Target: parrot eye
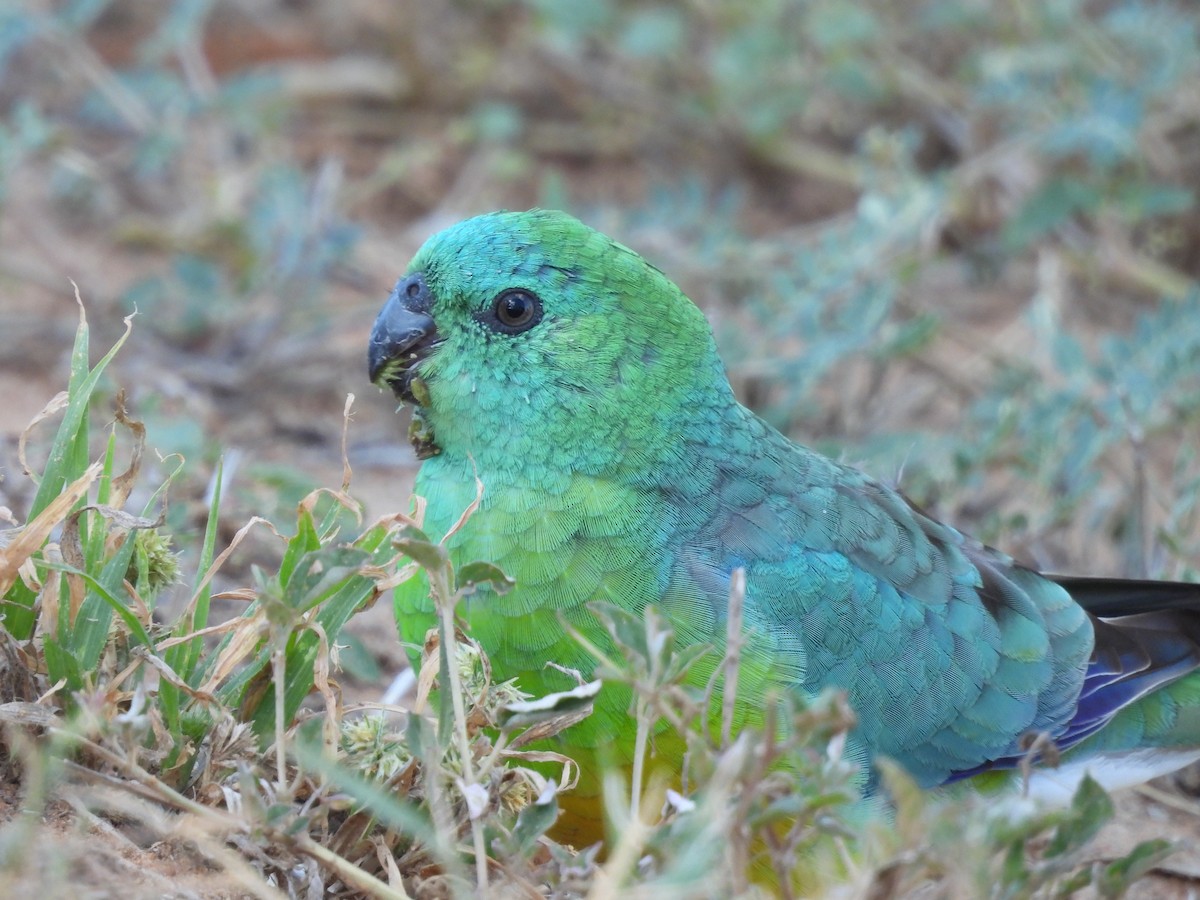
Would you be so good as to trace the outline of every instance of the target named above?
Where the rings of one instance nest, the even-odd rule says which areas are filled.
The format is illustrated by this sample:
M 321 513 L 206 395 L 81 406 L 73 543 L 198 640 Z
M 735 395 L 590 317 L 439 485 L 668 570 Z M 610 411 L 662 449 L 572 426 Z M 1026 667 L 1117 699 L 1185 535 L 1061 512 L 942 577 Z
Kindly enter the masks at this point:
M 541 301 L 532 293 L 523 289 L 516 288 L 503 291 L 496 297 L 490 314 L 485 314 L 481 317 L 485 324 L 502 333 L 515 334 L 528 330 L 540 322 L 543 313 Z

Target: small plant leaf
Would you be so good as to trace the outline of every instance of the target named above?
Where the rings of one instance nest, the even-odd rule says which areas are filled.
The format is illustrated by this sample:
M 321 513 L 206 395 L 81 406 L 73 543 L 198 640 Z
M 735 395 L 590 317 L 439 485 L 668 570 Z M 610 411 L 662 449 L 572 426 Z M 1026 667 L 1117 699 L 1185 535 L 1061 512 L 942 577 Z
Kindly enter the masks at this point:
M 510 577 L 497 566 L 487 562 L 477 561 L 458 567 L 456 574 L 456 590 L 465 594 L 474 591 L 480 584 L 489 586 L 498 594 L 506 594 L 515 584 L 515 580 Z
M 551 780 L 536 800 L 520 810 L 513 832 L 513 837 L 518 853 L 526 853 L 540 837 L 544 835 L 557 819 L 559 808 L 557 797 L 557 785 Z
M 283 588 L 283 600 L 292 609 L 303 611 L 319 604 L 326 599 L 369 560 L 369 554 L 364 551 L 350 547 L 326 547 L 304 554 L 297 563 L 290 579 Z
M 536 699 L 511 702 L 502 707 L 500 711 L 500 724 L 506 729 L 513 730 L 528 727 L 537 723 L 590 708 L 603 685 L 599 679 L 566 691 L 553 693 Z
M 404 553 L 421 566 L 427 570 L 437 570 L 444 566 L 448 560 L 447 552 L 441 545 L 431 541 L 420 529 L 407 525 L 393 542 L 394 547 Z
M 1113 802 L 1100 785 L 1089 776 L 1084 776 L 1071 802 L 1070 814 L 1057 828 L 1044 854 L 1049 859 L 1065 855 L 1082 847 L 1110 820 L 1114 812 Z
M 1176 848 L 1171 842 L 1161 839 L 1155 839 L 1141 842 L 1128 854 L 1108 864 L 1099 875 L 1097 888 L 1101 896 L 1116 898 L 1124 895 L 1135 881 L 1173 853 Z

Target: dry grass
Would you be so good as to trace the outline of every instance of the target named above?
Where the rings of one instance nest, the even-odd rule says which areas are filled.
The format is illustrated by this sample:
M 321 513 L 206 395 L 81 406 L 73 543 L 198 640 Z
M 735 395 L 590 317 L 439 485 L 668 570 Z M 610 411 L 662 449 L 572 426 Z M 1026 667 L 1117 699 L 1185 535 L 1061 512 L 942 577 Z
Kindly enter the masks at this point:
M 390 787 L 346 775 L 347 734 L 405 744 L 409 709 L 364 724 L 359 703 L 378 699 L 380 674 L 400 667 L 386 594 L 415 465 L 389 401 L 359 401 L 345 440 L 344 398 L 365 388 L 364 338 L 381 299 L 415 247 L 438 226 L 494 206 L 564 205 L 640 250 L 681 282 L 714 321 L 738 392 L 795 435 L 896 478 L 928 509 L 1042 566 L 1096 573 L 1192 576 L 1197 556 L 1197 336 L 1185 314 L 1200 266 L 1200 222 L 1179 193 L 1198 181 L 1193 11 L 1131 4 L 948 6 L 941 26 L 918 4 L 691 3 L 661 8 L 601 1 L 592 20 L 562 18 L 551 4 L 347 3 L 334 7 L 229 1 L 150 8 L 123 2 L 5 11 L 4 79 L 0 82 L 0 451 L 4 589 L 25 593 L 2 650 L 7 824 L 0 835 L 0 891 L 53 895 L 78 888 L 203 896 L 387 892 L 467 893 L 483 878 L 511 893 L 708 895 L 747 890 L 746 858 L 789 864 L 794 841 L 818 843 L 839 829 L 798 816 L 773 848 L 733 829 L 755 803 L 809 792 L 835 769 L 787 785 L 679 692 L 650 691 L 637 720 L 674 715 L 712 781 L 700 810 L 650 829 L 637 814 L 660 808 L 661 784 L 609 789 L 616 836 L 605 864 L 546 839 L 545 766 L 529 767 L 483 724 L 513 699 L 483 679 L 465 688 L 456 714 L 431 706 L 442 757 L 369 758 Z M 951 825 L 983 821 L 979 807 L 947 808 L 916 799 L 897 825 L 881 823 L 821 875 L 845 895 L 959 895 L 996 890 L 996 833 Z M 1186 795 L 1127 798 L 1102 859 L 1120 858 L 1157 826 L 1168 839 L 1195 838 Z M 87 390 L 70 353 L 77 315 L 68 278 L 85 295 L 95 344 L 110 348 L 136 305 L 135 329 Z M 173 534 L 185 583 L 163 586 L 171 561 L 134 534 Z M 69 415 L 93 427 L 55 463 L 51 431 Z M 1184 894 L 1196 878 L 1186 855 L 1148 890 Z M 59 406 L 18 446 L 27 425 L 74 376 L 72 406 Z M 816 766 L 842 721 L 834 707 L 811 751 Z M 494 834 L 469 814 L 473 786 L 484 787 Z M 393 802 L 400 792 L 428 806 L 424 814 Z

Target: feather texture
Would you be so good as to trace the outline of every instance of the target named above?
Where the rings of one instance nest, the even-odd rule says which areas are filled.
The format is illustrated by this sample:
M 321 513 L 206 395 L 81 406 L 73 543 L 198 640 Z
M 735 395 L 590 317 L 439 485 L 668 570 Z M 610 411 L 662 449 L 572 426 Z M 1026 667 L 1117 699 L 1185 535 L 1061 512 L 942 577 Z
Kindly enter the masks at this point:
M 1197 586 L 1043 576 L 920 512 L 895 490 L 788 440 L 734 400 L 705 318 L 675 285 L 638 255 L 561 213 L 536 211 L 478 216 L 434 236 L 419 252 L 379 320 L 371 352 L 384 354 L 412 295 L 412 316 L 428 316 L 411 371 L 425 385 L 419 413 L 439 452 L 423 463 L 416 490 L 428 499 L 426 530 L 440 538 L 474 499 L 476 474 L 485 485 L 479 509 L 447 545 L 456 561 L 491 560 L 517 580 L 504 597 L 482 590 L 468 599 L 463 614 L 502 679 L 517 675 L 531 691 L 571 686 L 547 661 L 588 672 L 595 664 L 562 629 L 563 619 L 604 647 L 605 633 L 586 605 L 600 599 L 634 611 L 659 604 L 685 642 L 723 643 L 730 574 L 745 568 L 748 640 L 741 696 L 757 697 L 773 685 L 811 696 L 829 684 L 846 690 L 859 718 L 851 749 L 864 761 L 886 753 L 929 787 L 1020 762 L 1026 735 L 1044 732 L 1077 760 L 1159 748 L 1194 748 L 1200 741 L 1200 596 Z M 594 715 L 562 736 L 566 751 L 605 747 L 628 753 L 633 739 L 626 694 L 606 686 Z M 403 639 L 418 645 L 433 616 L 426 585 L 418 578 L 397 589 L 396 610 Z M 539 304 L 537 323 L 521 331 L 495 325 L 499 302 L 515 290 Z M 761 712 L 749 701 L 739 710 L 740 722 L 755 721 Z M 711 664 L 693 673 L 698 685 L 711 673 Z

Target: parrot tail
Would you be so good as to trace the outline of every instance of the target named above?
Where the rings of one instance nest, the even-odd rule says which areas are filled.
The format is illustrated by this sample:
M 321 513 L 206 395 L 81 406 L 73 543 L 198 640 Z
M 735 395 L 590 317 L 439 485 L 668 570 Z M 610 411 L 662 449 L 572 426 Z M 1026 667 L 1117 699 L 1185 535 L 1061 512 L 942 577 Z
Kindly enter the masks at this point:
M 1095 642 L 1076 709 L 1065 729 L 1054 737 L 1054 745 L 1065 754 L 1058 768 L 1037 768 L 1030 784 L 1030 793 L 1053 802 L 1068 802 L 1085 771 L 1109 790 L 1134 784 L 1171 772 L 1200 758 L 1200 584 L 1062 576 L 1045 576 L 1062 586 L 1091 615 Z M 955 781 L 990 770 L 1015 768 L 1026 754 L 1014 753 L 972 769 L 955 773 L 948 781 Z

